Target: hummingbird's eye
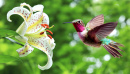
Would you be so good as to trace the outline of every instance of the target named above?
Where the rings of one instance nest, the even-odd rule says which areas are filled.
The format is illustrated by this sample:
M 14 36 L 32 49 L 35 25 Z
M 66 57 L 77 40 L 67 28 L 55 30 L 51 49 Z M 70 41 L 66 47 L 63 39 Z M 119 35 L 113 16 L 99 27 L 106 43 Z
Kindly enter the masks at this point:
M 81 21 L 78 21 L 78 23 L 81 23 Z

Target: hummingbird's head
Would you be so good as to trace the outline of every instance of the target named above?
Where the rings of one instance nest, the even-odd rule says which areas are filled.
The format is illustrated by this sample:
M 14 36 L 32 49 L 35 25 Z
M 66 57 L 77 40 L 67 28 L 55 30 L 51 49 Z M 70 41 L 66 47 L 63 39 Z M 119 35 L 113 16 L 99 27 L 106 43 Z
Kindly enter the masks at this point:
M 82 32 L 85 28 L 85 26 L 81 19 L 75 19 L 77 20 L 73 20 L 72 23 L 74 26 L 77 32 Z
M 73 22 L 63 22 L 66 23 L 72 23 L 75 28 L 77 32 L 82 32 L 85 28 L 85 26 L 81 19 L 77 19 L 75 20 L 71 21 Z
M 81 19 L 75 19 L 77 20 L 73 20 L 72 23 L 73 24 L 78 24 L 82 26 L 85 26 Z

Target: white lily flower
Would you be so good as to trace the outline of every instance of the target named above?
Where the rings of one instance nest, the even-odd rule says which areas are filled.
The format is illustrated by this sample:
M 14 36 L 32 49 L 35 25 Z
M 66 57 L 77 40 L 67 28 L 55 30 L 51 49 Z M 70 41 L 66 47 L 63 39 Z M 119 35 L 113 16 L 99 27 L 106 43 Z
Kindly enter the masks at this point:
M 49 69 L 52 65 L 53 62 L 52 61 L 53 51 L 52 51 L 55 47 L 56 43 L 55 45 L 54 40 L 50 35 L 47 35 L 47 33 L 48 31 L 51 35 L 52 33 L 52 32 L 48 30 L 45 29 L 50 29 L 49 24 L 49 18 L 47 14 L 42 12 L 44 11 L 43 10 L 44 6 L 42 5 L 36 5 L 33 7 L 32 7 L 29 5 L 25 3 L 23 3 L 19 6 L 21 7 L 15 7 L 7 13 L 7 20 L 11 22 L 10 17 L 11 15 L 16 14 L 20 15 L 24 20 L 24 21 L 19 27 L 16 31 L 20 36 L 15 36 L 16 39 L 25 43 L 24 47 L 20 48 L 21 49 L 16 50 L 19 54 L 20 57 L 22 57 L 26 56 L 33 51 L 34 48 L 31 47 L 34 47 L 46 53 L 48 57 L 48 61 L 46 65 L 44 66 L 42 66 L 38 65 L 38 67 L 42 70 Z M 29 9 L 29 10 L 23 7 L 23 6 L 27 6 Z M 36 13 L 33 13 L 34 12 Z

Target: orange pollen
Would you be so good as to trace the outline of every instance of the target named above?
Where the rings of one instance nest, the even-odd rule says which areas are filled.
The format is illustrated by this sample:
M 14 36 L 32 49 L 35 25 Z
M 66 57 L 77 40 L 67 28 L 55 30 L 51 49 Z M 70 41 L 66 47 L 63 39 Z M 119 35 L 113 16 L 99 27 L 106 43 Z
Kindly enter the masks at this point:
M 50 35 L 46 35 L 51 39 L 52 39 L 52 36 Z
M 41 26 L 45 28 L 45 24 L 41 24 Z
M 46 28 L 49 28 L 49 25 L 46 25 Z
M 41 24 L 41 26 L 43 26 L 44 28 L 46 28 L 44 27 L 49 28 L 49 25 L 47 24 Z
M 44 32 L 41 32 L 40 35 L 44 34 Z
M 54 34 L 49 30 L 45 30 L 51 34 Z

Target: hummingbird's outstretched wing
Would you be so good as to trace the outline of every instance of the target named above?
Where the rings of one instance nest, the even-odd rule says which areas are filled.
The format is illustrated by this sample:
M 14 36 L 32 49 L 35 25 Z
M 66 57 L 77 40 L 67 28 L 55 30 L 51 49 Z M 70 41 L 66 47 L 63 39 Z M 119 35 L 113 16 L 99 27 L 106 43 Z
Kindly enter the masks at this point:
M 87 34 L 88 34 L 88 36 L 96 42 L 100 42 L 100 40 L 101 40 L 107 36 L 114 30 L 117 25 L 117 22 L 109 22 L 111 23 L 106 23 L 96 27 L 91 30 L 89 30 Z
M 104 17 L 102 13 L 101 15 L 99 15 L 95 17 L 90 21 L 87 23 L 86 28 L 89 28 L 90 30 L 94 28 L 103 24 L 104 24 Z

